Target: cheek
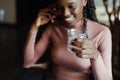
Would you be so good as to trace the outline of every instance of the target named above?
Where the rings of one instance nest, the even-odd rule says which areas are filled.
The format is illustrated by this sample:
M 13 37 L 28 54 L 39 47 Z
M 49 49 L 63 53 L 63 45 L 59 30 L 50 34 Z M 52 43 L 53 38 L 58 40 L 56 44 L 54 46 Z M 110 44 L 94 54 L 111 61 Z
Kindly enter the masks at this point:
M 83 11 L 82 7 L 80 8 L 75 10 L 74 13 L 75 17 L 78 18 L 82 16 L 83 15 Z
M 76 16 L 79 17 L 83 14 L 83 5 L 80 1 L 78 5 L 77 3 L 77 7 L 75 11 Z

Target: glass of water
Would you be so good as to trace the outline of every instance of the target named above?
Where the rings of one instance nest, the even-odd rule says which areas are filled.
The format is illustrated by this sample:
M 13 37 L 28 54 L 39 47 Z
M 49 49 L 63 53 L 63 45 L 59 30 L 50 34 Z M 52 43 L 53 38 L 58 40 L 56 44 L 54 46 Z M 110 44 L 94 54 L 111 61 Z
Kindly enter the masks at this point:
M 67 30 L 68 36 L 68 41 L 67 50 L 70 51 L 71 51 L 71 41 L 77 39 L 81 41 L 85 40 L 87 37 L 87 33 L 85 31 L 84 33 L 78 29 L 69 29 Z

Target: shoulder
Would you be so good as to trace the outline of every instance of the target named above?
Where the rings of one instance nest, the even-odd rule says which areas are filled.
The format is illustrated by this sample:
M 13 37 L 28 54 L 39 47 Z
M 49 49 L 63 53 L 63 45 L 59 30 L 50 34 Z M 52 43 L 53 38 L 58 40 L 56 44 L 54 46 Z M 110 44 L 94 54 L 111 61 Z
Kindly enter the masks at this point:
M 96 22 L 89 20 L 87 22 L 87 28 L 88 34 L 89 34 L 91 38 L 99 36 L 100 37 L 106 36 L 107 35 L 111 35 L 110 29 L 106 26 Z
M 41 35 L 45 36 L 43 35 L 50 37 L 51 35 L 51 26 L 47 24 L 46 25 L 40 26 L 38 33 L 38 35 L 43 36 Z
M 54 24 L 48 24 L 46 28 L 44 33 L 47 33 L 50 37 L 54 38 L 53 37 L 60 35 L 62 31 L 60 27 L 58 25 Z

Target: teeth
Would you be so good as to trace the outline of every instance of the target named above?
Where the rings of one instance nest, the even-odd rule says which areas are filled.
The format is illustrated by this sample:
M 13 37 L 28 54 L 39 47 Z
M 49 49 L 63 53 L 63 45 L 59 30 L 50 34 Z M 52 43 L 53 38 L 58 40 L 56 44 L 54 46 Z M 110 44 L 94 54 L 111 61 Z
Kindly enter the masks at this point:
M 75 18 L 71 17 L 69 18 L 64 19 L 67 21 L 69 20 L 73 20 Z

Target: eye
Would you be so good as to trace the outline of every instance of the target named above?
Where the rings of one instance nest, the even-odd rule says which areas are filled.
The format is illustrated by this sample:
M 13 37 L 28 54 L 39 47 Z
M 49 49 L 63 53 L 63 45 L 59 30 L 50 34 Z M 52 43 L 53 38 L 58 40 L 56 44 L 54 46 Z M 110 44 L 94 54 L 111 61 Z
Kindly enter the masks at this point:
M 75 9 L 77 7 L 73 5 L 69 5 L 68 8 L 71 9 Z

